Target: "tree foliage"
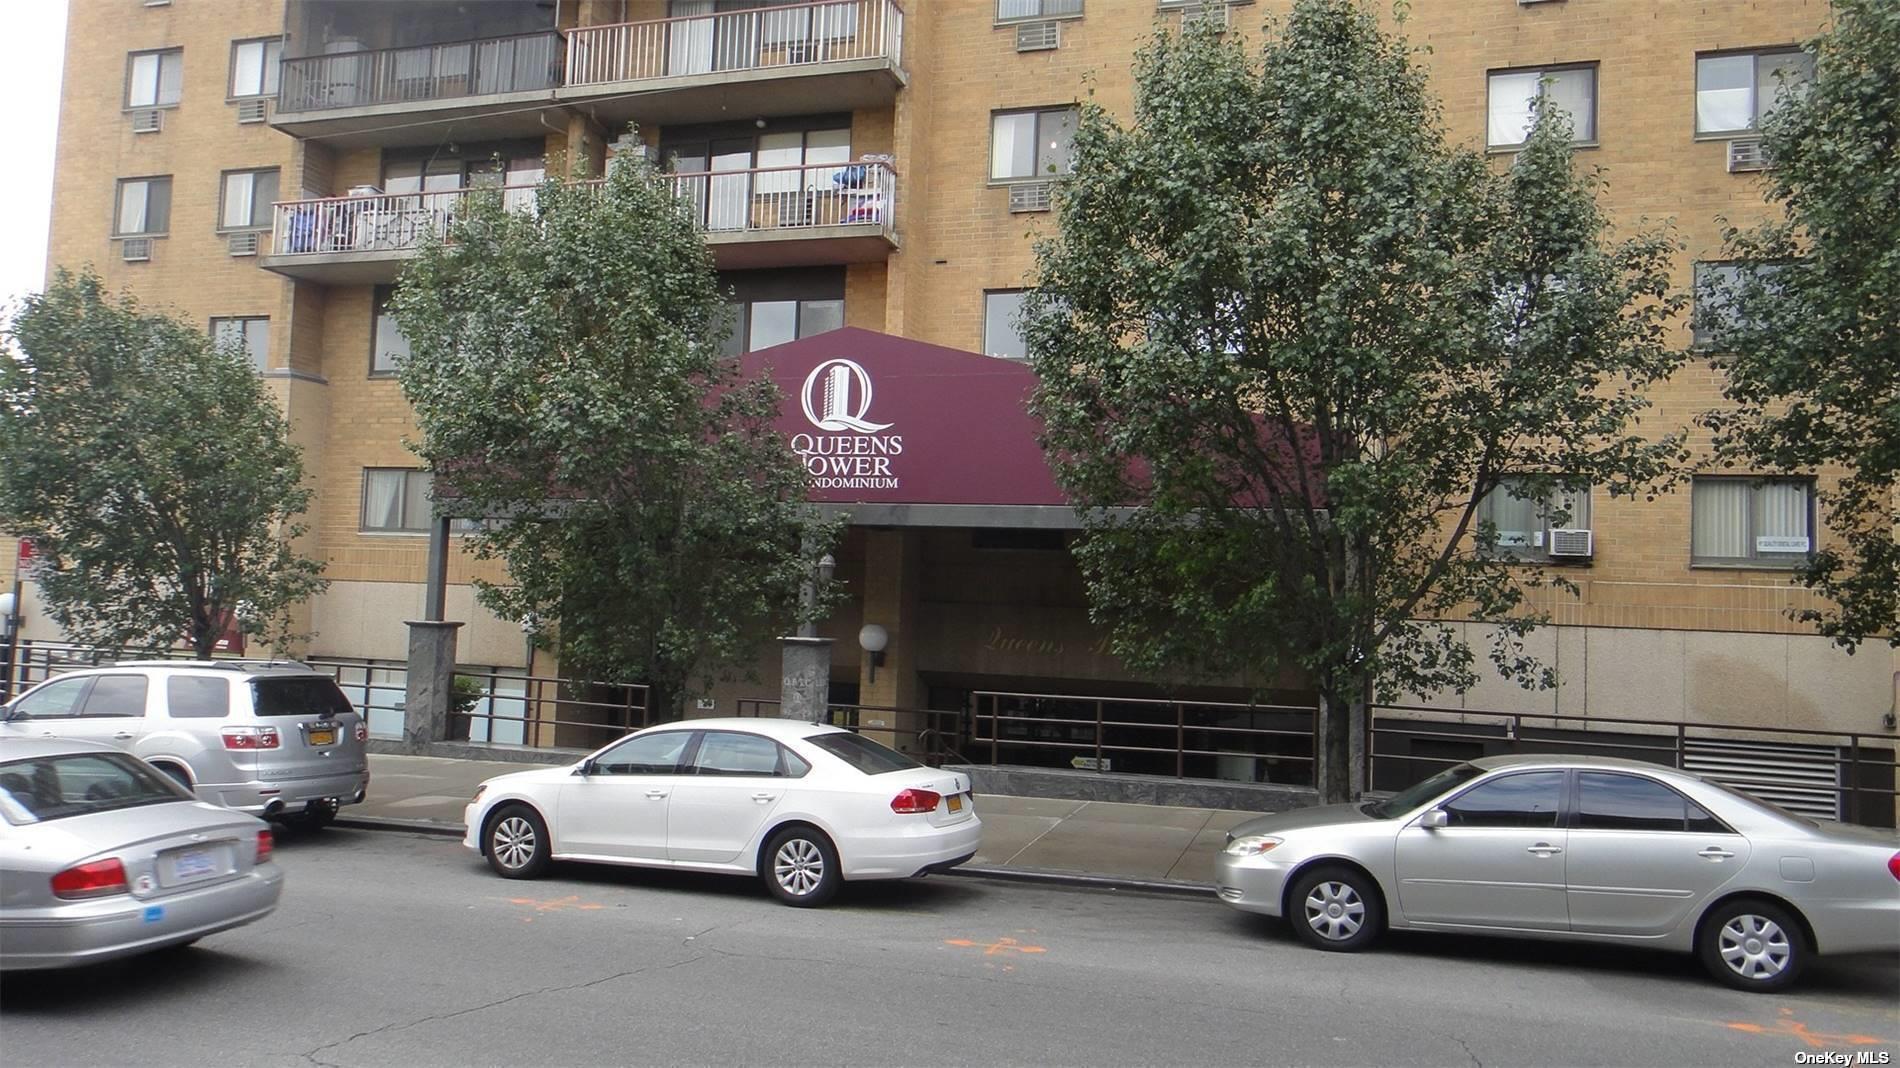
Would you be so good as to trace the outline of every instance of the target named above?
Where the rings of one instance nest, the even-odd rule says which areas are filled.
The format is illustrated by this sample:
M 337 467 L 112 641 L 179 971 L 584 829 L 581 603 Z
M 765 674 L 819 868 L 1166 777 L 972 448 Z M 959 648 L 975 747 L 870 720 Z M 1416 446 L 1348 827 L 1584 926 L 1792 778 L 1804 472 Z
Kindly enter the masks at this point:
M 239 347 L 218 347 L 200 329 L 106 294 L 97 275 L 60 271 L 45 292 L 26 298 L 5 330 L 15 354 L 0 358 L 0 529 L 32 539 L 44 565 L 37 581 L 49 615 L 77 642 L 113 648 L 168 648 L 182 639 L 205 658 L 232 620 L 248 637 L 282 648 L 297 637 L 290 633 L 289 609 L 324 587 L 319 562 L 297 555 L 291 543 L 306 530 L 298 519 L 309 503 L 299 451 L 290 441 L 286 422 Z
M 812 558 L 836 533 L 804 507 L 807 474 L 771 426 L 780 398 L 769 379 L 742 381 L 735 362 L 720 357 L 724 308 L 709 250 L 682 203 L 644 161 L 627 159 L 600 182 L 547 182 L 530 210 L 508 210 L 498 198 L 474 198 L 452 228 L 452 243 L 425 248 L 404 275 L 393 305 L 412 352 L 398 372 L 423 434 L 418 446 L 460 514 L 505 518 L 469 540 L 477 556 L 506 563 L 509 584 L 477 583 L 480 601 L 504 618 L 523 620 L 538 643 L 558 646 L 565 672 L 608 681 L 640 681 L 653 687 L 655 706 L 677 712 L 689 684 L 705 686 L 751 662 L 761 641 L 795 624 Z
M 1538 619 L 1526 590 L 1563 580 L 1500 547 L 1478 504 L 1512 475 L 1519 494 L 1541 498 L 1563 489 L 1642 493 L 1672 466 L 1680 442 L 1636 433 L 1645 388 L 1680 364 L 1664 337 L 1681 299 L 1668 293 L 1669 238 L 1659 231 L 1612 243 L 1594 175 L 1574 171 L 1564 116 L 1540 113 L 1528 142 L 1501 176 L 1475 153 L 1448 147 L 1436 105 L 1407 46 L 1351 0 L 1300 0 L 1257 57 L 1205 29 L 1157 38 L 1137 55 L 1135 124 L 1125 129 L 1099 107 L 1085 105 L 1075 137 L 1076 167 L 1059 194 L 1059 233 L 1037 246 L 1038 288 L 1026 302 L 1025 324 L 1049 451 L 1063 485 L 1092 518 L 1077 554 L 1090 586 L 1092 612 L 1125 660 L 1146 670 L 1244 676 L 1256 687 L 1296 670 L 1321 696 L 1320 789 L 1341 800 L 1359 766 L 1348 740 L 1363 727 L 1366 699 L 1473 685 L 1476 659 L 1453 620 L 1492 624 L 1491 661 L 1528 686 L 1554 682 L 1522 642 Z
M 1814 78 L 1804 91 L 1785 95 L 1762 124 L 1763 142 L 1774 164 L 1766 177 L 1765 197 L 1780 209 L 1780 218 L 1759 228 L 1726 231 L 1727 256 L 1749 268 L 1735 278 L 1709 278 L 1699 302 L 1698 320 L 1726 372 L 1725 396 L 1735 405 L 1703 417 L 1717 432 L 1719 459 L 1727 464 L 1808 475 L 1833 464 L 1848 469 L 1837 485 L 1823 482 L 1818 496 L 1832 538 L 1818 546 L 1797 578 L 1832 602 L 1797 614 L 1850 650 L 1876 635 L 1900 645 L 1900 553 L 1894 541 L 1900 506 L 1894 490 L 1900 473 L 1900 6 L 1877 0 L 1835 0 L 1832 26 L 1809 46 L 1815 57 Z

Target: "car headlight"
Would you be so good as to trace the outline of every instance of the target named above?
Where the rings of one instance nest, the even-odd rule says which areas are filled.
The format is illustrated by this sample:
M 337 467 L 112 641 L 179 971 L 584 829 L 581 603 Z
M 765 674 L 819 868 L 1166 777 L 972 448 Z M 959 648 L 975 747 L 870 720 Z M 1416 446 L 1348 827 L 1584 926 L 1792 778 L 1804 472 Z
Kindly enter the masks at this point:
M 484 783 L 477 786 L 471 799 L 470 804 L 478 802 L 486 790 L 488 784 Z
M 1242 856 L 1255 856 L 1267 853 L 1284 843 L 1282 838 L 1264 835 L 1246 835 L 1234 839 L 1227 844 L 1224 850 L 1227 855 Z

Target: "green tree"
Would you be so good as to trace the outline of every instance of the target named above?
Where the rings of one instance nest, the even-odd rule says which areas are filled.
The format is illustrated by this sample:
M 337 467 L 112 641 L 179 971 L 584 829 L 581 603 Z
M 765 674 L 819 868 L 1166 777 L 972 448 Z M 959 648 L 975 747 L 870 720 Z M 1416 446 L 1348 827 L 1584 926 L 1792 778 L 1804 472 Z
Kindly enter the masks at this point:
M 1765 198 L 1780 209 L 1780 219 L 1754 229 L 1725 231 L 1726 255 L 1743 269 L 1705 277 L 1697 318 L 1726 374 L 1724 394 L 1734 405 L 1703 417 L 1716 432 L 1719 463 L 1801 474 L 1840 464 L 1847 472 L 1837 484 L 1823 482 L 1818 497 L 1832 537 L 1812 554 L 1796 579 L 1827 597 L 1829 604 L 1795 613 L 1851 651 L 1870 637 L 1900 645 L 1900 553 L 1894 540 L 1900 512 L 1894 489 L 1900 473 L 1900 216 L 1900 6 L 1879 0 L 1835 0 L 1832 26 L 1808 46 L 1815 58 L 1814 77 L 1804 90 L 1785 94 L 1762 124 L 1762 138 L 1773 164 L 1765 180 Z
M 1473 685 L 1475 658 L 1453 621 L 1491 624 L 1490 660 L 1527 687 L 1554 684 L 1522 640 L 1541 618 L 1526 593 L 1563 577 L 1512 557 L 1478 507 L 1493 490 L 1533 499 L 1590 487 L 1637 494 L 1670 468 L 1680 444 L 1635 433 L 1646 387 L 1679 366 L 1664 329 L 1681 301 L 1668 293 L 1669 237 L 1655 232 L 1611 244 L 1595 175 L 1573 171 L 1567 121 L 1545 111 L 1506 174 L 1496 176 L 1476 153 L 1447 147 L 1438 111 L 1406 46 L 1351 0 L 1300 0 L 1254 62 L 1236 41 L 1202 30 L 1158 38 L 1137 55 L 1135 123 L 1125 130 L 1099 107 L 1085 106 L 1075 138 L 1076 168 L 1059 195 L 1059 233 L 1037 246 L 1038 288 L 1026 302 L 1025 325 L 1051 461 L 1091 525 L 1078 550 L 1096 619 L 1127 663 L 1154 671 L 1241 676 L 1258 688 L 1297 670 L 1321 699 L 1317 786 L 1329 801 L 1357 791 L 1368 700 Z
M 60 271 L 45 292 L 27 298 L 5 328 L 12 358 L 0 357 L 0 529 L 32 539 L 46 566 L 37 579 L 50 616 L 72 640 L 113 648 L 167 648 L 184 639 L 198 657 L 207 657 L 232 619 L 246 636 L 281 649 L 300 636 L 290 633 L 289 609 L 324 588 L 320 563 L 297 554 L 291 543 L 306 530 L 298 519 L 309 503 L 299 450 L 290 442 L 286 422 L 241 350 L 214 345 L 204 332 L 170 317 L 143 311 L 131 298 L 109 298 L 96 274 Z
M 653 707 L 678 715 L 689 686 L 732 675 L 751 662 L 762 642 L 810 614 L 798 598 L 815 556 L 836 534 L 804 505 L 808 475 L 772 428 L 780 397 L 769 379 L 741 380 L 736 362 L 721 356 L 725 309 L 708 248 L 684 204 L 643 160 L 624 160 L 602 182 L 546 182 L 531 210 L 509 210 L 496 198 L 477 199 L 456 221 L 449 243 L 425 248 L 405 273 L 393 305 L 412 352 L 399 371 L 422 434 L 418 449 L 464 514 L 507 518 L 469 540 L 477 556 L 506 563 L 508 584 L 477 582 L 478 598 L 503 618 L 523 620 L 543 647 L 558 645 L 564 669 L 584 677 L 649 684 Z

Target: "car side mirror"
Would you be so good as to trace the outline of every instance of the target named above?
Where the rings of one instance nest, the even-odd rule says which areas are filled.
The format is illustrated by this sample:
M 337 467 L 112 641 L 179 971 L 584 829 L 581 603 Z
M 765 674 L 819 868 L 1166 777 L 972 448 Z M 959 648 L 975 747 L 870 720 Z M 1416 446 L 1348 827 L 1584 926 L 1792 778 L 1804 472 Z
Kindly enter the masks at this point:
M 591 775 L 594 770 L 594 761 L 590 758 L 582 760 L 575 768 L 573 774 L 584 777 Z
M 1442 809 L 1433 809 L 1422 814 L 1418 821 L 1418 826 L 1425 829 L 1441 829 L 1448 826 L 1449 820 L 1448 814 Z

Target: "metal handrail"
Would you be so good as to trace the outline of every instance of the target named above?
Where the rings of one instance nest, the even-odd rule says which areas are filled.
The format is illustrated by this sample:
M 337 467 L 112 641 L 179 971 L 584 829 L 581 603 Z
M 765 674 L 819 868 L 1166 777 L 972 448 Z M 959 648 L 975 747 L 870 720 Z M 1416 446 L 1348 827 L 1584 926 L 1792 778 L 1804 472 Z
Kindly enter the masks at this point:
M 483 95 L 553 89 L 562 84 L 565 53 L 563 33 L 553 29 L 495 37 L 285 58 L 281 62 L 277 109 L 280 114 L 461 98 Z M 535 42 L 542 51 L 524 54 L 519 42 Z
M 692 75 L 778 68 L 850 60 L 885 58 L 901 66 L 904 11 L 894 0 L 816 0 L 812 2 L 574 28 L 567 32 L 566 85 L 576 87 Z M 802 31 L 796 24 L 798 14 L 806 16 Z

